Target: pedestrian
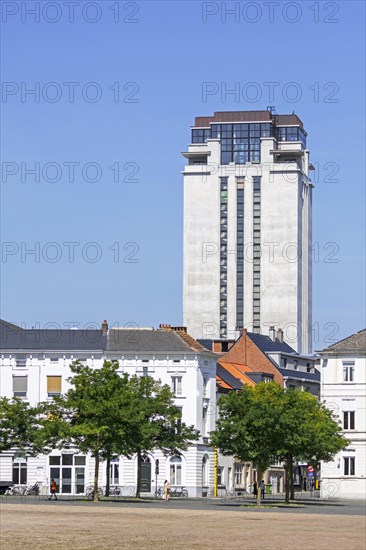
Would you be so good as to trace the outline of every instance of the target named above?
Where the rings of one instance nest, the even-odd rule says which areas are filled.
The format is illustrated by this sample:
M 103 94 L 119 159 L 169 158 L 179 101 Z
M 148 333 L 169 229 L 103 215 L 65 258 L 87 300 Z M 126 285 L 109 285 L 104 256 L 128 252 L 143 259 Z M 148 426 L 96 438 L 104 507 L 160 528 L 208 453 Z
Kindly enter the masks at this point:
M 264 499 L 265 495 L 265 483 L 263 479 L 262 478 L 261 485 L 261 498 Z
M 164 500 L 167 501 L 168 501 L 170 497 L 171 485 L 168 480 L 165 480 L 164 483 Z
M 254 497 L 257 497 L 258 491 L 258 485 L 256 481 L 255 481 L 253 485 L 253 493 Z
M 58 501 L 56 493 L 57 491 L 57 485 L 56 481 L 52 478 L 51 480 L 50 489 L 51 494 L 49 498 L 50 501 L 54 495 L 56 501 L 57 499 Z

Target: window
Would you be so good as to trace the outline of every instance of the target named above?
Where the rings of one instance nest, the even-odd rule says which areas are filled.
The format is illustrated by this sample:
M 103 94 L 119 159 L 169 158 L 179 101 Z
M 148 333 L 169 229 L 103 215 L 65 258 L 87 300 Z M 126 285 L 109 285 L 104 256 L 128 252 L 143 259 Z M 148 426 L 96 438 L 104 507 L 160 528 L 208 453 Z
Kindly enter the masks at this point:
M 61 383 L 62 377 L 60 376 L 47 376 L 47 391 L 48 397 L 52 397 L 55 395 L 60 395 L 61 393 Z
M 179 377 L 175 376 L 173 377 L 172 378 L 172 385 L 171 389 L 175 396 L 181 396 L 182 394 L 182 377 Z
M 73 455 L 71 454 L 62 454 L 62 465 L 64 466 L 68 466 L 73 464 Z
M 174 358 L 173 363 L 178 363 L 179 364 L 180 363 L 180 359 L 175 359 Z
M 344 475 L 347 476 L 354 476 L 355 474 L 355 457 L 344 457 Z
M 16 453 L 13 458 L 13 484 L 27 484 L 27 460 L 24 454 Z
M 354 430 L 355 428 L 355 412 L 353 411 L 347 411 L 343 412 L 343 429 L 346 430 Z
M 144 359 L 143 358 L 142 363 L 149 363 L 149 359 Z
M 354 380 L 354 362 L 343 362 L 343 381 L 346 382 L 353 382 Z
M 209 393 L 208 388 L 208 384 L 209 380 L 208 378 L 204 378 L 203 381 L 203 397 L 208 397 Z
M 27 393 L 27 383 L 28 377 L 26 376 L 14 376 L 13 379 L 13 393 L 14 397 L 26 397 Z
M 85 491 L 85 469 L 86 459 L 85 455 L 76 456 L 71 453 L 64 452 L 62 455 L 49 456 L 49 479 L 55 479 L 59 492 L 63 494 L 72 494 L 70 493 L 83 494 Z
M 143 377 L 149 376 L 148 375 L 148 368 L 147 366 L 143 366 Z
M 298 361 L 296 360 L 294 360 L 294 369 L 297 370 L 298 368 Z
M 119 485 L 119 458 L 114 456 L 111 460 L 110 467 L 110 484 L 113 485 Z
M 203 407 L 202 412 L 202 435 L 203 437 L 207 436 L 207 407 Z
M 309 363 L 307 363 L 307 367 L 305 368 L 307 368 L 307 372 L 310 373 L 312 371 L 311 364 Z
M 237 485 L 242 485 L 243 481 L 243 464 L 235 464 L 234 471 L 234 484 Z
M 53 362 L 57 362 L 60 360 L 57 358 L 50 358 L 50 361 Z
M 171 485 L 181 485 L 182 483 L 182 460 L 181 458 L 177 456 L 178 457 L 172 457 L 170 460 L 170 481 Z
M 277 127 L 277 141 L 301 141 L 304 146 L 306 146 L 306 137 L 304 131 L 299 127 Z
M 224 485 L 224 468 L 219 466 L 217 468 L 217 486 Z
M 203 143 L 207 141 L 207 139 L 211 139 L 211 130 L 210 128 L 204 129 L 193 129 L 192 132 L 192 143 Z
M 283 367 L 286 368 L 287 368 L 287 358 L 284 358 L 283 361 Z
M 182 422 L 182 407 L 177 407 L 179 410 L 178 417 L 173 421 L 172 422 L 171 426 L 175 433 L 179 433 L 180 431 L 181 426 Z

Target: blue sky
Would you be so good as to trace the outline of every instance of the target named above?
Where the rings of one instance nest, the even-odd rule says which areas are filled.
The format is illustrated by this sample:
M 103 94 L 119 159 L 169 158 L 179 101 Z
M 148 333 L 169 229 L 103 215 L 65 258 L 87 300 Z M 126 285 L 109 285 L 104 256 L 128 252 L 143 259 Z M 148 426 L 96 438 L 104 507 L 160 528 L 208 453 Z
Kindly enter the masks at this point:
M 273 17 L 265 3 L 241 2 L 236 16 L 224 12 L 233 8 L 236 2 L 119 2 L 119 21 L 115 22 L 117 1 L 81 2 L 74 6 L 74 22 L 70 22 L 69 6 L 62 2 L 40 2 L 39 23 L 27 10 L 34 9 L 35 2 L 3 2 L 2 45 L 2 158 L 2 257 L 1 318 L 28 325 L 100 323 L 105 317 L 111 323 L 135 323 L 143 326 L 182 323 L 182 171 L 184 160 L 180 153 L 185 150 L 190 138 L 189 128 L 196 115 L 209 115 L 218 110 L 264 109 L 274 104 L 278 113 L 296 112 L 304 122 L 313 163 L 319 163 L 313 209 L 313 238 L 320 253 L 314 266 L 314 312 L 315 350 L 364 327 L 365 322 L 364 269 L 365 192 L 364 177 L 364 2 L 272 2 Z M 202 93 L 204 82 L 216 83 L 219 89 L 239 87 L 240 95 L 215 93 L 206 97 Z M 40 181 L 25 171 L 33 167 L 39 162 Z M 268 82 L 275 82 L 273 102 L 269 96 Z M 26 94 L 26 90 L 38 87 L 39 95 Z M 69 174 L 74 163 L 74 182 Z M 26 254 L 27 249 L 36 249 L 36 254 Z

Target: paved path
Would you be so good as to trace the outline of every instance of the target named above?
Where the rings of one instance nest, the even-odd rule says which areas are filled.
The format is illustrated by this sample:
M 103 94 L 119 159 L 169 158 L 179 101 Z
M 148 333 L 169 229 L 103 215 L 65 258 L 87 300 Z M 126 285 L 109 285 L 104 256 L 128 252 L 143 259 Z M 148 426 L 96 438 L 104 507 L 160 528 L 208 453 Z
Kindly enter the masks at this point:
M 28 496 L 24 497 L 14 496 L 10 497 L 3 497 L 0 501 L 4 504 L 39 504 L 51 507 L 79 506 L 92 507 L 125 507 L 154 509 L 165 508 L 177 510 L 238 511 L 242 511 L 258 513 L 273 512 L 289 513 L 293 514 L 300 513 L 311 513 L 347 515 L 366 515 L 366 501 L 354 500 L 341 501 L 317 500 L 310 498 L 292 501 L 290 505 L 285 505 L 283 500 L 265 499 L 261 508 L 254 507 L 254 499 L 243 498 L 209 499 L 172 499 L 168 502 L 152 499 L 138 499 L 103 500 L 97 503 L 84 500 L 69 500 L 64 497 L 57 501 L 48 501 L 48 497 L 40 496 Z

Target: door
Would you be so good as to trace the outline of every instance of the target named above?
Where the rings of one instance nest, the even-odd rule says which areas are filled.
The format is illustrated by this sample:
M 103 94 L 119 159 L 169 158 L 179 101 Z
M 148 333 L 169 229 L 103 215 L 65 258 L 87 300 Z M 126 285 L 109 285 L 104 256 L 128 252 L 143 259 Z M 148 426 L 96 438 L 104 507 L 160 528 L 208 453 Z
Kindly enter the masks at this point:
M 141 464 L 141 476 L 140 491 L 143 492 L 151 492 L 151 463 L 149 459 L 145 459 Z

